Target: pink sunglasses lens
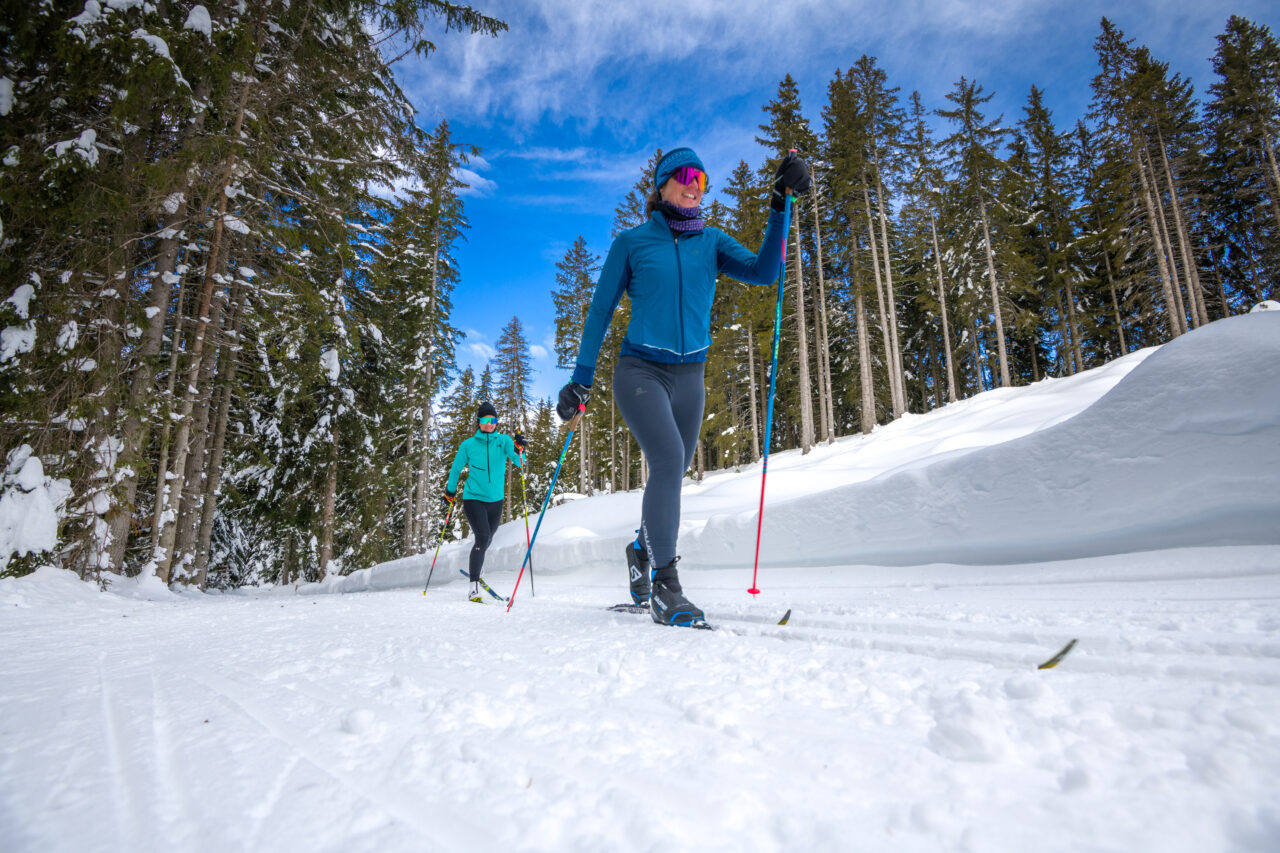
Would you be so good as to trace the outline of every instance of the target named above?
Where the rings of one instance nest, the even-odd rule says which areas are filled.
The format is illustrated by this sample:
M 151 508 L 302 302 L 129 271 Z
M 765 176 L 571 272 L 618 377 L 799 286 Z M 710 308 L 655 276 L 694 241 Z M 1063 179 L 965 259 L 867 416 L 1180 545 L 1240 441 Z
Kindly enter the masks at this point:
M 697 181 L 701 190 L 705 191 L 706 181 L 706 176 L 704 172 L 692 167 L 681 167 L 673 174 L 677 181 L 683 185 L 689 185 Z

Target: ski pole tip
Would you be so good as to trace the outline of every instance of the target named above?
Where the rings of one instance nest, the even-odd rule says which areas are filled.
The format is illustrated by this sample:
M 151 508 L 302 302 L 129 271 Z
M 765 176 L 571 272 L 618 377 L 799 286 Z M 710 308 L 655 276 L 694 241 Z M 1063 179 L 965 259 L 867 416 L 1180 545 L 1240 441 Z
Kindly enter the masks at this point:
M 753 587 L 747 590 L 750 595 L 757 596 L 760 594 L 761 590 L 757 588 Z

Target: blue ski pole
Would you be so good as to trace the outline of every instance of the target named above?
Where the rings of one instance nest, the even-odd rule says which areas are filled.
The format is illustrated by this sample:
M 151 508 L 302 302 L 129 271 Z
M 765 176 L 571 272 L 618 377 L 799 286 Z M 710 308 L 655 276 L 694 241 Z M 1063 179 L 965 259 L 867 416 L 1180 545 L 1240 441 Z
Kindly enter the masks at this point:
M 513 604 L 524 572 L 525 566 L 530 564 L 532 548 L 549 504 L 558 475 L 565 457 L 576 427 L 585 411 L 585 404 L 579 403 L 578 411 L 568 423 L 569 430 L 561 452 L 549 486 L 523 562 L 507 607 L 507 613 Z
M 787 240 L 789 235 L 792 194 L 786 193 L 784 205 L 784 224 L 782 250 L 782 260 L 777 292 L 770 378 L 765 427 L 761 488 L 758 517 L 757 537 L 752 585 L 747 591 L 754 596 L 760 593 L 757 583 L 760 545 L 762 529 L 765 487 L 769 454 L 772 419 L 778 366 L 778 354 L 785 283 Z M 796 149 L 790 149 L 791 153 L 796 153 Z

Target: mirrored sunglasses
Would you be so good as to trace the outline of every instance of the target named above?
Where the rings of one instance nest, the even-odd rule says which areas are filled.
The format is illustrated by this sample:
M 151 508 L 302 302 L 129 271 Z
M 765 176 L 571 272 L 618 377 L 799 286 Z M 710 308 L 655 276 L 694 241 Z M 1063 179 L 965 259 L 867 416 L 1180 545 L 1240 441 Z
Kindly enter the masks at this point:
M 687 186 L 697 181 L 701 191 L 705 192 L 707 181 L 706 173 L 693 167 L 685 167 L 677 168 L 672 176 L 681 184 Z
M 480 424 L 488 425 L 492 425 L 497 423 L 497 417 L 485 416 L 478 419 Z

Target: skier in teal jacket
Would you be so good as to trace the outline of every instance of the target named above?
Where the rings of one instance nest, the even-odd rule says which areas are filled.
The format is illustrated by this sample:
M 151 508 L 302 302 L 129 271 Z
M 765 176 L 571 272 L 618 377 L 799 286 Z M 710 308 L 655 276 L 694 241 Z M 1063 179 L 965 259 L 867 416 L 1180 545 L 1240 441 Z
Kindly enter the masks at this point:
M 700 207 L 707 180 L 703 164 L 692 149 L 683 147 L 666 152 L 657 163 L 647 209 L 648 221 L 617 236 L 608 252 L 587 315 L 571 381 L 561 389 L 556 412 L 567 422 L 588 402 L 601 345 L 623 293 L 631 298 L 631 314 L 613 377 L 613 397 L 649 463 L 637 540 L 625 548 L 634 603 L 648 604 L 653 620 L 667 625 L 693 625 L 704 621 L 704 613 L 684 596 L 676 568 L 681 482 L 694 454 L 701 426 L 705 396 L 704 371 L 711 339 L 711 312 L 718 274 L 723 273 L 747 284 L 769 285 L 778 277 L 784 240 L 785 195 L 808 190 L 811 182 L 805 162 L 793 153 L 784 157 L 777 170 L 770 203 L 771 211 L 759 253 L 753 253 L 721 230 L 704 226 Z
M 518 430 L 512 437 L 497 432 L 497 413 L 492 404 L 485 402 L 477 410 L 477 432 L 460 445 L 454 457 L 443 499 L 448 510 L 453 506 L 457 496 L 458 480 L 464 468 L 469 471 L 465 486 L 463 508 L 475 537 L 469 563 L 470 587 L 467 599 L 483 603 L 479 584 L 486 550 L 500 522 L 505 494 L 506 464 L 508 460 L 518 467 L 522 465 L 522 456 L 526 446 L 525 439 Z

